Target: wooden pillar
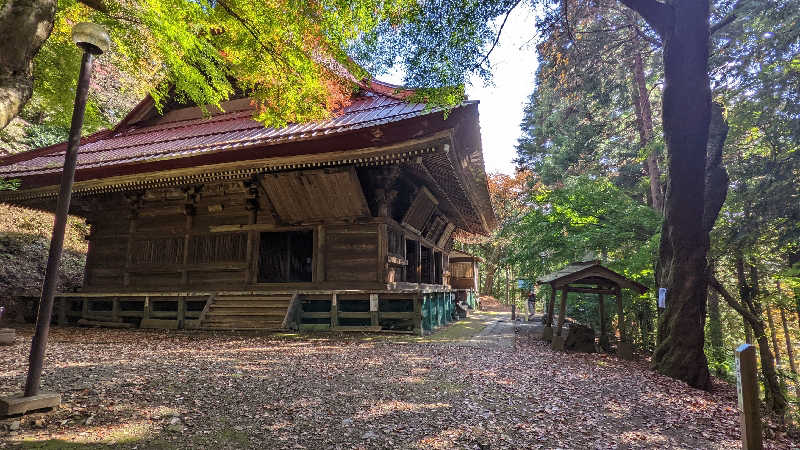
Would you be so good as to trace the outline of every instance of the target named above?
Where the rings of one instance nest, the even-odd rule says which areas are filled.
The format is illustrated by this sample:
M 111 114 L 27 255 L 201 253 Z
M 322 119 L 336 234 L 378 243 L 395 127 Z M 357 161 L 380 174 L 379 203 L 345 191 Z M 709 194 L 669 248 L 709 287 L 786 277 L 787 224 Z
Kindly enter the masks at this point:
M 256 279 L 256 273 L 257 265 L 256 258 L 258 254 L 258 232 L 253 230 L 248 230 L 247 235 L 246 260 L 245 284 L 253 283 Z M 248 212 L 248 225 L 253 225 L 257 223 L 259 206 L 258 199 L 258 187 L 257 182 L 254 178 L 243 183 L 246 195 L 245 202 L 245 208 Z
M 748 344 L 743 344 L 736 349 L 735 355 L 737 382 L 738 405 L 740 412 L 741 436 L 743 450 L 761 450 L 763 446 L 761 428 L 758 387 L 758 379 L 755 346 Z
M 145 296 L 145 298 L 143 308 L 143 320 L 150 319 L 152 308 L 152 307 L 149 296 Z
M 378 225 L 378 231 L 377 235 L 378 239 L 377 248 L 378 252 L 377 271 L 377 278 L 379 283 L 384 284 L 387 282 L 388 275 L 388 225 L 384 223 Z
M 130 208 L 129 213 L 129 222 L 128 237 L 126 253 L 125 266 L 123 274 L 123 286 L 128 287 L 130 284 L 130 274 L 129 270 L 133 263 L 132 253 L 133 251 L 135 234 L 137 231 L 137 224 L 140 207 L 141 209 L 143 193 L 127 193 L 125 197 L 128 202 Z
M 413 333 L 420 336 L 424 335 L 424 328 L 422 322 L 422 297 L 420 294 L 416 294 L 413 299 L 413 307 L 414 317 L 413 321 L 414 325 Z
M 82 307 L 81 318 L 87 318 L 87 317 L 89 313 L 89 309 L 88 298 L 83 296 L 82 301 Z
M 421 252 L 421 244 L 418 239 L 413 241 L 415 248 L 415 259 L 412 264 L 414 264 L 413 269 L 416 275 L 416 282 L 421 284 L 422 280 L 422 275 Z
M 568 291 L 568 287 L 564 285 L 561 290 L 562 293 L 560 306 L 558 322 L 556 334 L 553 338 L 552 343 L 552 348 L 555 350 L 564 350 L 565 336 L 562 335 L 566 312 L 566 307 Z
M 553 336 L 553 329 L 552 329 L 556 291 L 555 287 L 551 283 L 550 287 L 551 292 L 549 298 L 548 304 L 543 317 L 544 326 L 542 338 L 547 341 L 551 341 Z
M 618 344 L 618 351 L 619 355 L 622 359 L 629 360 L 633 358 L 631 345 L 628 341 L 625 327 L 624 314 L 620 288 L 617 288 L 615 296 L 617 305 L 620 340 Z
M 184 189 L 185 198 L 184 209 L 184 213 L 186 217 L 182 261 L 182 266 L 180 271 L 181 275 L 181 284 L 185 285 L 188 284 L 188 271 L 186 267 L 189 263 L 191 235 L 193 225 L 194 217 L 196 213 L 196 204 L 199 197 L 200 186 L 195 186 Z
M 371 326 L 379 326 L 379 298 L 378 294 L 370 294 L 370 312 Z
M 119 322 L 121 321 L 120 316 L 120 309 L 119 298 L 115 296 L 116 297 L 112 297 L 112 321 L 115 322 Z
M 337 327 L 339 323 L 338 320 L 338 298 L 336 293 L 333 293 L 331 298 L 330 321 L 330 326 L 333 328 Z
M 605 303 L 605 298 L 603 294 L 599 294 L 599 305 L 600 332 L 599 343 L 601 348 L 605 350 L 608 348 L 608 339 L 606 331 L 606 326 Z
M 324 282 L 326 279 L 326 254 L 325 250 L 326 242 L 326 230 L 323 225 L 319 225 L 316 227 L 315 242 L 315 251 L 313 257 L 313 263 L 316 270 L 312 279 L 316 283 Z
M 186 307 L 185 297 L 181 295 L 178 299 L 178 308 L 177 315 L 178 329 L 183 329 L 184 327 Z

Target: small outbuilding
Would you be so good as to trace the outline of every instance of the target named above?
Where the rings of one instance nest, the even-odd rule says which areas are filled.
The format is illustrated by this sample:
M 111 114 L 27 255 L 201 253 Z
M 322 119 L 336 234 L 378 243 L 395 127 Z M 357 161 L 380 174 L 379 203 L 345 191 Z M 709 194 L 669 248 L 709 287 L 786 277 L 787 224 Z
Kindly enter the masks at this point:
M 537 284 L 549 284 L 551 288 L 551 295 L 548 303 L 543 336 L 546 340 L 551 340 L 553 349 L 563 350 L 566 337 L 562 335 L 563 326 L 565 321 L 567 296 L 569 292 L 598 294 L 600 322 L 600 342 L 607 341 L 604 305 L 604 295 L 614 295 L 616 299 L 619 318 L 620 340 L 618 347 L 619 355 L 624 359 L 632 359 L 632 349 L 627 337 L 624 325 L 621 289 L 630 289 L 642 294 L 647 291 L 647 287 L 620 274 L 602 265 L 600 260 L 586 261 L 574 262 L 555 272 L 543 276 L 537 279 Z M 552 329 L 556 294 L 557 290 L 561 290 L 561 299 L 556 333 Z
M 456 301 L 466 303 L 471 309 L 477 309 L 478 305 L 478 293 L 479 267 L 478 263 L 483 260 L 481 258 L 458 250 L 453 250 L 450 254 L 449 260 L 450 266 L 450 285 L 456 294 Z

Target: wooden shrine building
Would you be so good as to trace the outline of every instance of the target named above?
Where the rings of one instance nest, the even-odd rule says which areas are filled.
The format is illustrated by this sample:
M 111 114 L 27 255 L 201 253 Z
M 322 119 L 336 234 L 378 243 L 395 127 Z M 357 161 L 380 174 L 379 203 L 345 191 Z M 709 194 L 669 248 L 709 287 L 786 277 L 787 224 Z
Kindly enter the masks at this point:
M 641 294 L 647 292 L 647 287 L 635 281 L 629 279 L 603 266 L 599 260 L 573 262 L 557 271 L 541 277 L 537 279 L 537 283 L 551 285 L 551 295 L 548 303 L 543 336 L 546 340 L 551 340 L 553 349 L 564 350 L 565 338 L 563 331 L 566 313 L 567 296 L 569 292 L 597 294 L 599 298 L 600 332 L 600 342 L 607 341 L 605 317 L 605 309 L 604 295 L 613 295 L 616 299 L 619 322 L 620 340 L 618 344 L 618 354 L 625 359 L 632 359 L 632 350 L 626 334 L 624 323 L 624 315 L 621 294 L 622 288 L 631 289 Z M 561 290 L 561 296 L 559 314 L 556 332 L 553 331 L 554 308 L 557 290 Z
M 449 112 L 406 101 L 409 92 L 376 81 L 365 83 L 349 104 L 324 121 L 269 128 L 253 120 L 254 106 L 249 98 L 232 99 L 205 116 L 199 107 L 169 101 L 159 114 L 151 98 L 145 99 L 116 127 L 85 137 L 81 143 L 70 214 L 84 217 L 91 227 L 83 287 L 80 292 L 60 293 L 55 306 L 60 322 L 85 321 L 123 326 L 218 329 L 273 329 L 298 328 L 426 331 L 452 319 L 454 293 L 450 285 L 452 244 L 455 233 L 488 234 L 495 226 L 483 163 L 477 101 L 467 101 Z M 0 158 L 0 178 L 21 180 L 20 190 L 0 192 L 1 202 L 49 211 L 54 210 L 66 145 L 61 144 Z

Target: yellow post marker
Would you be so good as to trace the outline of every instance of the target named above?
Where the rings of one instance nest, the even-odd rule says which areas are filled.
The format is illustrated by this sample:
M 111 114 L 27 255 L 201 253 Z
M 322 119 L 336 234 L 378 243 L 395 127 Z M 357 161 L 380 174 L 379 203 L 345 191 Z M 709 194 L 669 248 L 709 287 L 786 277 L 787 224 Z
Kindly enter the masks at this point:
M 748 344 L 742 344 L 735 351 L 738 403 L 740 414 L 743 450 L 759 450 L 763 449 L 759 408 L 758 384 L 755 346 Z

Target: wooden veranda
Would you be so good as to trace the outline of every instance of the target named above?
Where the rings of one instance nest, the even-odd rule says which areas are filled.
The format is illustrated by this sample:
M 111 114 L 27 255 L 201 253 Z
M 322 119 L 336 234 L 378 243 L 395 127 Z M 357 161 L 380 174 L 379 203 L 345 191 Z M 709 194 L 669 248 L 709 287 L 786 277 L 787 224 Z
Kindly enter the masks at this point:
M 538 284 L 549 284 L 551 288 L 551 293 L 547 308 L 543 338 L 552 342 L 552 348 L 556 350 L 564 350 L 565 337 L 562 333 L 565 319 L 567 296 L 569 292 L 598 294 L 600 322 L 600 343 L 609 342 L 606 333 L 604 295 L 614 295 L 616 299 L 619 320 L 620 340 L 618 344 L 618 353 L 624 359 L 632 359 L 632 349 L 625 330 L 624 321 L 624 314 L 621 295 L 622 288 L 635 290 L 642 294 L 648 290 L 644 285 L 627 278 L 602 265 L 600 260 L 574 262 L 559 270 L 536 279 Z M 556 332 L 553 331 L 554 306 L 558 289 L 562 292 L 560 306 Z

